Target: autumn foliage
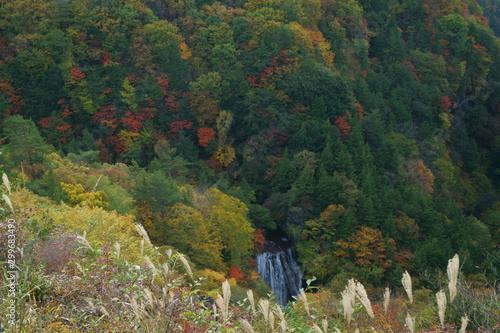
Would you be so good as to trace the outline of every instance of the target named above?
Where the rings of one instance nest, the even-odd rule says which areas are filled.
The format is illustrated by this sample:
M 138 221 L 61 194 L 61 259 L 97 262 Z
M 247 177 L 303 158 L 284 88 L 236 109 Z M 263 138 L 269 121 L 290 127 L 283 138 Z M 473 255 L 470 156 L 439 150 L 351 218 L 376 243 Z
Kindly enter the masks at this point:
M 450 97 L 448 96 L 441 96 L 440 98 L 439 109 L 445 111 L 449 111 L 453 104 Z
M 215 132 L 212 128 L 203 127 L 198 129 L 197 133 L 199 145 L 203 147 L 207 147 L 210 142 L 215 139 Z
M 405 163 L 405 167 L 411 180 L 416 183 L 421 184 L 426 192 L 431 193 L 434 191 L 433 185 L 434 183 L 435 177 L 431 170 L 425 166 L 424 162 L 420 159 L 412 159 L 414 160 L 409 160 Z
M 261 228 L 256 228 L 255 230 L 253 242 L 254 243 L 254 247 L 257 252 L 261 252 L 263 250 L 266 239 L 265 238 L 265 233 L 264 235 L 265 230 Z
M 345 142 L 347 141 L 352 129 L 348 122 L 347 117 L 348 116 L 338 116 L 335 121 L 334 123 L 335 125 L 338 129 L 339 130 L 341 139 Z
M 64 201 L 73 208 L 88 207 L 131 214 L 148 229 L 155 245 L 179 249 L 194 265 L 234 276 L 251 276 L 247 259 L 264 250 L 266 232 L 280 228 L 295 242 L 297 258 L 307 279 L 314 277 L 328 286 L 345 271 L 380 285 L 396 278 L 402 269 L 435 271 L 452 251 L 468 254 L 467 274 L 477 274 L 500 241 L 497 227 L 500 192 L 500 119 L 499 114 L 500 46 L 483 15 L 494 13 L 497 0 L 469 1 L 422 0 L 418 1 L 302 0 L 189 1 L 171 0 L 83 1 L 19 0 L 2 2 L 0 22 L 0 164 L 13 183 L 56 203 Z M 107 164 L 128 169 L 118 174 L 104 170 Z M 49 152 L 58 151 L 68 160 L 54 162 Z M 144 172 L 148 187 L 139 182 Z M 19 118 L 27 126 L 20 132 Z M 478 6 L 489 2 L 489 11 Z M 103 180 L 93 189 L 100 174 Z M 81 170 L 93 170 L 90 176 Z
M 388 257 L 389 253 L 395 245 L 394 240 L 390 239 L 388 243 L 385 242 L 382 233 L 378 230 L 363 226 L 360 226 L 355 233 L 344 240 L 340 240 L 336 243 L 338 247 L 335 253 L 338 258 L 352 260 L 358 267 L 362 267 L 374 265 L 383 270 L 384 271 L 392 266 L 392 262 Z
M 6 95 L 7 98 L 10 105 L 5 111 L 3 115 L 8 116 L 16 114 L 22 114 L 23 112 L 22 108 L 25 103 L 21 95 L 16 92 L 16 91 L 8 81 L 0 77 L 0 92 Z
M 124 116 L 121 120 L 123 126 L 127 129 L 135 133 L 138 133 L 142 127 L 145 121 L 149 119 L 152 119 L 157 109 L 151 108 L 140 108 L 137 112 L 128 111 L 128 110 L 124 112 Z
M 190 129 L 193 125 L 194 124 L 190 121 L 186 120 L 181 120 L 183 121 L 176 121 L 172 122 L 169 124 L 170 128 L 173 133 L 177 133 L 181 131 L 183 129 Z
M 238 281 L 240 281 L 244 279 L 245 277 L 241 270 L 233 264 L 232 263 L 229 269 L 229 278 L 233 278 Z
M 75 68 L 71 68 L 70 70 L 70 74 L 72 77 L 74 82 L 77 82 L 82 79 L 86 77 L 86 75 L 82 70 Z

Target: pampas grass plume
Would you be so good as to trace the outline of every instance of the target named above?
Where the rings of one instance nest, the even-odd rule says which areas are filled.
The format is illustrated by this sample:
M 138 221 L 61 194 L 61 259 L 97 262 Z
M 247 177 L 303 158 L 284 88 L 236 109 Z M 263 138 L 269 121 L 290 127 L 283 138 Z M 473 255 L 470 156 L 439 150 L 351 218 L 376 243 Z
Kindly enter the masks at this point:
M 150 267 L 153 272 L 154 276 L 155 275 L 157 274 L 157 270 L 155 266 L 151 260 L 148 256 L 144 256 L 144 259 L 149 267 Z
M 309 306 L 305 292 L 302 290 L 300 294 L 299 298 L 303 303 L 306 311 L 309 316 L 310 316 L 310 311 Z
M 255 314 L 256 310 L 255 305 L 255 301 L 254 297 L 253 292 L 250 288 L 248 291 L 247 289 L 247 296 L 249 301 L 251 305 L 252 313 Z
M 4 172 L 2 176 L 3 182 L 4 184 L 7 189 L 9 195 L 11 195 L 11 184 L 8 177 Z
M 359 299 L 365 308 L 368 314 L 371 318 L 374 318 L 374 315 L 370 300 L 369 299 L 366 291 L 362 283 L 358 282 L 356 284 L 356 292 Z
M 447 273 L 449 281 L 448 285 L 450 296 L 450 304 L 454 299 L 457 293 L 457 284 L 459 269 L 459 257 L 457 253 L 453 258 L 449 260 L 447 268 Z
M 12 203 L 10 199 L 7 195 L 3 194 L 3 198 L 7 205 L 8 205 L 12 212 L 14 212 L 13 204 Z
M 318 333 L 324 333 L 322 329 L 315 324 L 314 324 L 312 328 L 312 331 Z
M 246 332 L 255 333 L 255 332 L 251 324 L 245 319 L 243 319 L 242 322 L 242 326 L 243 328 Z
M 261 299 L 260 301 L 259 299 L 259 308 L 260 312 L 263 314 L 265 322 L 268 323 L 269 321 L 269 300 L 265 299 Z
M 405 271 L 402 278 L 402 283 L 405 290 L 411 303 L 413 303 L 412 285 L 411 278 L 410 274 L 406 271 Z
M 183 254 L 178 254 L 178 256 L 182 263 L 186 271 L 189 275 L 191 278 L 193 275 L 193 273 L 189 264 L 187 260 L 184 256 Z
M 280 306 L 278 305 L 276 305 L 275 310 L 275 312 L 280 320 L 280 324 L 279 324 L 282 331 L 285 332 L 287 328 L 287 323 L 282 310 Z
M 115 244 L 114 245 L 117 257 L 118 260 L 120 258 L 121 250 L 121 246 L 119 242 L 115 242 Z
M 390 299 L 391 292 L 389 287 L 386 287 L 384 291 L 384 300 L 383 302 L 384 312 L 386 315 L 389 307 Z
M 325 333 L 329 332 L 328 331 L 328 321 L 325 319 L 323 319 L 322 322 L 322 326 Z
M 222 284 L 222 289 L 223 295 L 217 295 L 216 303 L 218 305 L 222 315 L 224 323 L 226 323 L 229 318 L 229 303 L 231 295 L 231 288 L 229 283 L 228 280 L 224 280 L 226 281 Z
M 351 320 L 352 304 L 354 297 L 354 295 L 347 289 L 345 289 L 345 290 L 341 292 L 344 314 L 344 318 L 348 320 L 349 321 Z
M 135 227 L 140 236 L 150 245 L 152 244 L 149 237 L 147 232 L 144 227 L 140 224 L 135 224 Z
M 415 319 L 416 318 L 412 317 L 408 312 L 407 315 L 405 319 L 405 322 L 407 326 L 411 333 L 414 333 L 415 331 Z
M 436 296 L 438 307 L 438 313 L 441 325 L 441 326 L 445 326 L 444 325 L 445 314 L 447 301 L 446 296 L 446 295 L 442 290 L 438 292 L 437 291 Z
M 85 230 L 81 236 L 79 235 L 76 236 L 77 241 L 85 247 L 91 250 L 93 249 L 91 245 L 86 238 L 86 232 Z
M 469 321 L 469 319 L 467 315 L 464 315 L 461 319 L 461 327 L 459 333 L 466 333 L 466 329 Z

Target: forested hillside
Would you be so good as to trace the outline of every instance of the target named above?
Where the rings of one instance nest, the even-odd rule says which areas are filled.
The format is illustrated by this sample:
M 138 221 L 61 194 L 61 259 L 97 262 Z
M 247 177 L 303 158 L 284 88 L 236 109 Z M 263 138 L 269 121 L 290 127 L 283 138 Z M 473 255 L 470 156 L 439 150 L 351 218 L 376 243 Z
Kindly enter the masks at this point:
M 281 230 L 297 245 L 298 259 L 307 278 L 315 277 L 321 285 L 349 276 L 374 285 L 400 280 L 404 270 L 417 274 L 442 269 L 456 252 L 463 261 L 462 272 L 468 276 L 484 273 L 500 242 L 500 43 L 487 23 L 498 33 L 498 11 L 488 20 L 475 0 L 231 0 L 219 2 L 200 0 L 2 0 L 0 10 L 0 105 L 2 168 L 16 188 L 24 188 L 63 207 L 80 207 L 134 215 L 157 246 L 171 246 L 187 255 L 197 268 L 223 273 L 243 281 L 255 278 L 252 256 L 260 249 L 269 230 Z M 480 1 L 486 6 L 496 6 L 497 1 Z

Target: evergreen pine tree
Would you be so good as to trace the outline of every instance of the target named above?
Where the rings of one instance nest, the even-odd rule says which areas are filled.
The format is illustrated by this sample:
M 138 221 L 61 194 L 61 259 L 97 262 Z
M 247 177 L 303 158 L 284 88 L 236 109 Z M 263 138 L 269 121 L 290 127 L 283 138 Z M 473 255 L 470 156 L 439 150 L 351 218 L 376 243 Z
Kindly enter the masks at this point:
M 329 175 L 324 167 L 320 167 L 319 172 L 318 182 L 316 186 L 315 192 L 315 196 L 317 199 L 317 206 L 319 211 L 323 211 L 328 205 L 338 203 L 339 199 L 338 198 L 339 194 L 342 190 L 342 184 L 341 180 L 337 177 Z
M 39 163 L 43 161 L 43 155 L 51 152 L 55 149 L 45 143 L 33 121 L 25 119 L 18 115 L 10 117 L 4 119 L 4 137 L 7 141 L 7 145 L 4 145 L 4 150 L 9 156 L 13 164 L 17 166 L 22 163 L 28 164 Z
M 312 195 L 314 192 L 315 181 L 314 176 L 314 170 L 310 165 L 306 165 L 301 172 L 299 177 L 296 182 L 295 185 L 297 189 L 297 194 L 299 197 L 304 196 Z
M 272 180 L 273 188 L 277 191 L 282 192 L 286 192 L 291 186 L 295 180 L 296 176 L 295 168 L 291 159 L 289 156 L 287 151 L 285 151 L 284 155 L 283 155 L 275 169 L 275 175 Z

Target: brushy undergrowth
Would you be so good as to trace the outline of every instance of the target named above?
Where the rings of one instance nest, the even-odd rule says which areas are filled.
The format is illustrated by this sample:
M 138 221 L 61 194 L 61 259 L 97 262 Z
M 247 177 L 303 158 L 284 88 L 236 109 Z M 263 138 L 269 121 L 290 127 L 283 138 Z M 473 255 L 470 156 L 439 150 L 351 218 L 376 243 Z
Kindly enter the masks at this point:
M 14 199 L 16 211 L 3 210 L 0 226 L 0 254 L 2 262 L 6 261 L 7 237 L 6 221 L 10 218 L 16 219 L 18 282 L 14 298 L 4 283 L 0 293 L 0 313 L 6 314 L 13 298 L 16 306 L 16 326 L 9 325 L 3 315 L 1 323 L 5 332 L 288 332 L 495 332 L 500 329 L 500 305 L 498 284 L 485 283 L 482 287 L 464 280 L 459 274 L 459 256 L 450 259 L 445 280 L 437 290 L 413 289 L 411 285 L 412 277 L 406 272 L 401 280 L 404 288 L 388 289 L 368 293 L 360 282 L 350 279 L 340 295 L 325 288 L 308 288 L 286 307 L 281 307 L 271 299 L 256 297 L 251 289 L 245 293 L 232 281 L 225 281 L 214 289 L 213 280 L 221 281 L 221 276 L 212 277 L 212 283 L 205 283 L 210 272 L 193 272 L 187 258 L 171 249 L 152 247 L 140 228 L 135 228 L 128 218 L 108 214 L 98 208 L 80 207 L 74 208 L 46 205 L 27 192 L 11 193 Z M 2 280 L 6 282 L 8 269 L 4 263 L 2 267 Z M 496 267 L 499 261 L 492 260 L 492 267 Z M 120 233 L 121 237 L 113 237 L 112 232 Z

